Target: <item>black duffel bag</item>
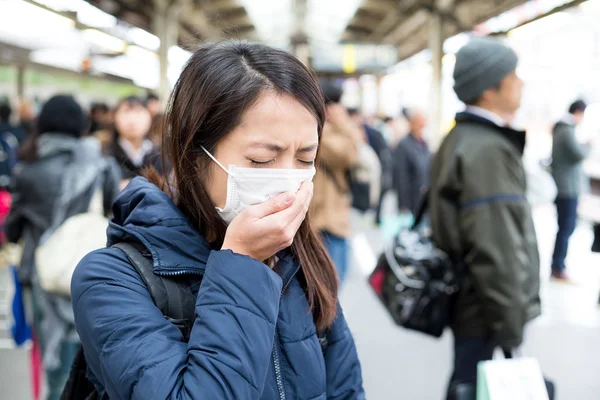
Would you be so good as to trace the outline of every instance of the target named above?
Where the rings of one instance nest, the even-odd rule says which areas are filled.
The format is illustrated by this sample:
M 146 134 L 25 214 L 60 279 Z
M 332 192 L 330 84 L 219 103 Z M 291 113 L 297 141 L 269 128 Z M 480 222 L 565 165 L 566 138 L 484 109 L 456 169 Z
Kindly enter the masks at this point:
M 396 324 L 408 329 L 415 330 L 436 337 L 440 337 L 449 321 L 454 295 L 458 290 L 461 270 L 460 266 L 453 262 L 447 254 L 436 247 L 429 234 L 418 228 L 429 205 L 427 192 L 423 198 L 412 227 L 401 231 L 380 256 L 376 267 L 369 277 L 368 282 Z

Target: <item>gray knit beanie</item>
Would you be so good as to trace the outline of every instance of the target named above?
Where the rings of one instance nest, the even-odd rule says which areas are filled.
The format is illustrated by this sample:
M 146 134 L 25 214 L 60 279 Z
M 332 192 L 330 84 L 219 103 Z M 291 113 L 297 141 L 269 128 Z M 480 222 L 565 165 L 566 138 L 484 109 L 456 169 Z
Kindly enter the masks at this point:
M 454 74 L 454 89 L 459 99 L 465 103 L 470 103 L 475 101 L 487 90 L 499 84 L 505 77 L 517 68 L 518 58 L 513 49 L 504 45 L 500 40 L 492 38 L 474 38 L 456 53 L 456 60 Z

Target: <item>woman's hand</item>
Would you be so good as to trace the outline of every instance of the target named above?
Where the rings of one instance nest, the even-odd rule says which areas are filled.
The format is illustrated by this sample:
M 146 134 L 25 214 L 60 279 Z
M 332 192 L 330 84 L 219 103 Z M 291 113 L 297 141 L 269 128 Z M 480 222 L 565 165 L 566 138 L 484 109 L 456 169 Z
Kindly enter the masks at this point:
M 313 182 L 305 181 L 297 193 L 289 192 L 283 193 L 263 203 L 249 207 L 233 219 L 227 230 L 223 245 L 221 250 L 231 250 L 239 254 L 247 255 L 257 260 L 262 261 L 266 260 L 274 255 L 279 251 L 288 247 L 293 243 L 294 236 L 305 218 L 313 193 Z

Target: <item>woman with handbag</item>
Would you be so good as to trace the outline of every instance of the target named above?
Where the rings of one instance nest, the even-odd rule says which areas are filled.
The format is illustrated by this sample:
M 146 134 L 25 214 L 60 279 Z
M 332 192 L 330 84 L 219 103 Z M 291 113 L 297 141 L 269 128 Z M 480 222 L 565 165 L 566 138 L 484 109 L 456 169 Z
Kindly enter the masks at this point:
M 73 307 L 87 365 L 88 377 L 102 399 L 364 399 L 360 365 L 353 339 L 337 301 L 337 279 L 335 268 L 306 216 L 312 196 L 314 164 L 325 119 L 324 100 L 315 75 L 291 54 L 257 43 L 225 42 L 204 45 L 191 56 L 174 89 L 167 115 L 167 130 L 165 147 L 174 172 L 164 180 L 154 173 L 150 181 L 135 177 L 115 203 L 115 214 L 108 231 L 108 248 L 91 253 L 78 266 L 72 280 Z M 191 318 L 166 319 L 158 306 L 166 296 L 153 296 L 131 258 L 118 246 L 125 243 L 144 247 L 140 254 L 151 260 L 154 274 L 185 284 L 193 300 Z M 324 352 L 316 332 L 325 332 L 323 339 L 329 343 Z M 179 326 L 192 322 L 184 335 Z
M 46 292 L 40 285 L 35 255 L 37 247 L 71 216 L 87 212 L 95 192 L 102 191 L 104 210 L 107 214 L 118 190 L 118 171 L 110 166 L 102 156 L 100 145 L 94 138 L 83 138 L 82 134 L 86 129 L 86 121 L 83 110 L 72 96 L 60 95 L 51 98 L 43 107 L 37 121 L 38 134 L 34 134 L 24 146 L 20 156 L 22 162 L 15 168 L 12 191 L 13 196 L 11 210 L 4 225 L 8 241 L 22 243 L 23 251 L 19 272 L 19 280 L 29 290 L 32 308 L 34 332 L 42 346 L 44 366 L 49 388 L 48 399 L 58 399 L 67 376 L 72 358 L 76 353 L 78 339 L 74 328 L 73 317 L 69 299 Z

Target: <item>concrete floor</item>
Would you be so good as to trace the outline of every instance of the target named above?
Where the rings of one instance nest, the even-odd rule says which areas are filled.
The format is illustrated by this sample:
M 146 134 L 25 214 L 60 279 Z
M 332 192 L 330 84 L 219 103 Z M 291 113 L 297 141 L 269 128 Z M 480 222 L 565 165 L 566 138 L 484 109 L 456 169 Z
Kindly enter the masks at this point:
M 542 290 L 544 314 L 529 326 L 522 354 L 538 359 L 546 376 L 554 380 L 557 386 L 557 400 L 579 400 L 600 399 L 600 380 L 597 375 L 600 370 L 600 309 L 596 306 L 600 287 L 600 257 L 590 252 L 592 236 L 588 226 L 581 224 L 573 237 L 568 262 L 570 274 L 580 283 L 576 286 L 548 282 L 549 264 L 556 228 L 552 207 L 536 209 L 535 216 L 541 251 L 544 282 Z M 450 371 L 451 357 L 451 335 L 447 333 L 438 341 L 394 326 L 366 284 L 366 278 L 385 239 L 366 219 L 354 216 L 353 220 L 357 233 L 353 240 L 352 258 L 353 266 L 341 294 L 341 300 L 350 326 L 354 334 L 362 364 L 365 388 L 369 399 L 437 400 L 442 398 Z M 5 349 L 10 342 L 1 340 L 6 336 L 3 309 L 0 313 L 0 347 L 6 347 L 0 350 L 0 400 L 30 400 L 26 350 Z M 0 306 L 6 306 L 3 302 L 5 281 L 3 272 L 0 281 Z

